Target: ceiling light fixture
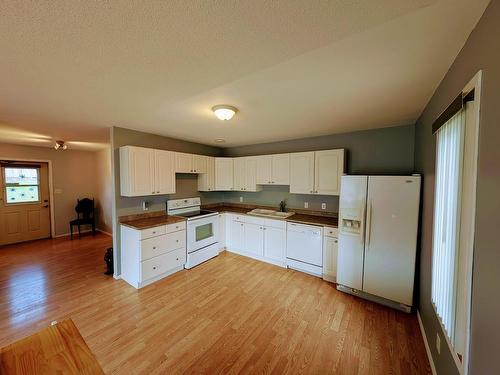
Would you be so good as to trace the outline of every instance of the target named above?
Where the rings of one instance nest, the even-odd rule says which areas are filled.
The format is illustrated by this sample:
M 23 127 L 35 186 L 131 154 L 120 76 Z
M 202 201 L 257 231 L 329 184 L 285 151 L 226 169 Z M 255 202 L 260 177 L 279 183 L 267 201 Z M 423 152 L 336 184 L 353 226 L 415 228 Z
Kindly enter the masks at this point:
M 218 143 L 225 143 L 225 140 L 220 138 L 219 139 L 215 139 L 215 142 Z
M 233 106 L 229 105 L 217 105 L 211 108 L 217 118 L 224 121 L 230 120 L 235 114 L 237 112 L 237 108 Z
M 57 150 L 66 150 L 67 148 L 67 146 L 64 141 L 60 140 L 56 140 L 58 141 L 55 141 L 54 149 Z

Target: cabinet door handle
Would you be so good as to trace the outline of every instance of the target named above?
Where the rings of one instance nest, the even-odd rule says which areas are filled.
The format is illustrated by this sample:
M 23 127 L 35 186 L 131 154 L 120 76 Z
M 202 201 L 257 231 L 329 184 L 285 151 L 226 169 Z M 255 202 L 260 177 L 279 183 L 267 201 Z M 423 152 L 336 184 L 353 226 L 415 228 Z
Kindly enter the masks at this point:
M 176 260 L 178 261 L 179 259 L 177 256 Z
M 313 193 L 312 189 L 310 192 L 311 193 Z
M 154 265 L 153 270 L 156 270 L 158 268 L 155 266 Z
M 155 230 L 154 232 L 153 230 L 152 234 L 156 234 Z
M 156 246 L 153 246 L 153 250 L 156 250 Z
M 180 240 L 176 240 L 176 243 L 180 242 L 178 241 Z

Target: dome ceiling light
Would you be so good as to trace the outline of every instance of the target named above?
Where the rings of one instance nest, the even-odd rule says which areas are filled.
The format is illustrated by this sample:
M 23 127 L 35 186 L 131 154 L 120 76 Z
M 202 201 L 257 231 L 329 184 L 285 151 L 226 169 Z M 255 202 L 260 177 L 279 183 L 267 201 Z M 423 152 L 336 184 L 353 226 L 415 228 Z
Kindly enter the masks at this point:
M 237 112 L 237 108 L 233 106 L 229 105 L 217 105 L 211 108 L 217 118 L 224 121 L 230 120 L 235 114 Z

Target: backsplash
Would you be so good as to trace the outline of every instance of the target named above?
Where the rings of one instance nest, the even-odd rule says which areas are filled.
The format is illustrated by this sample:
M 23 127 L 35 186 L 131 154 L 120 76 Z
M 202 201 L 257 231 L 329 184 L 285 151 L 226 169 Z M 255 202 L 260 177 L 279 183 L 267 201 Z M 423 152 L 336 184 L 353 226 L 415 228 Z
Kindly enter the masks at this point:
M 286 201 L 287 209 L 296 209 L 316 211 L 321 211 L 338 213 L 339 200 L 338 196 L 317 195 L 299 194 L 290 194 L 288 186 L 263 186 L 263 190 L 259 192 L 228 192 L 224 193 L 224 201 L 232 203 L 246 203 L 263 205 L 276 207 L 278 210 L 281 199 Z M 322 203 L 326 203 L 326 210 L 321 208 Z M 308 208 L 303 207 L 306 201 L 308 204 Z M 240 202 L 240 197 L 243 197 L 243 202 Z

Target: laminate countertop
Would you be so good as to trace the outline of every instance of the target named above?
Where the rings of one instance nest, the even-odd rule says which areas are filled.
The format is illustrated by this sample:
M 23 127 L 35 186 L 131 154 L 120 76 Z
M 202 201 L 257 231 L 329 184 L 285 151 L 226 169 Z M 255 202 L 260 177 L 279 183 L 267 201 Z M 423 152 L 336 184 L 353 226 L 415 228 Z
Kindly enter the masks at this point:
M 156 213 L 151 215 L 145 214 L 145 216 L 139 216 L 144 214 L 128 216 L 120 218 L 120 224 L 139 230 L 147 229 L 163 225 L 172 224 L 180 222 L 185 221 L 184 217 L 169 215 L 162 212 L 160 213 Z
M 277 218 L 276 220 L 284 220 L 290 222 L 294 222 L 298 223 L 334 227 L 338 227 L 338 219 L 337 217 L 321 215 L 313 215 L 301 213 L 295 213 L 295 214 L 285 219 L 281 219 Z M 225 212 L 241 214 L 246 214 L 254 208 L 246 207 L 241 207 L 225 205 L 219 205 L 215 206 L 211 205 L 206 207 L 207 209 L 215 211 L 222 213 Z

